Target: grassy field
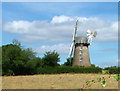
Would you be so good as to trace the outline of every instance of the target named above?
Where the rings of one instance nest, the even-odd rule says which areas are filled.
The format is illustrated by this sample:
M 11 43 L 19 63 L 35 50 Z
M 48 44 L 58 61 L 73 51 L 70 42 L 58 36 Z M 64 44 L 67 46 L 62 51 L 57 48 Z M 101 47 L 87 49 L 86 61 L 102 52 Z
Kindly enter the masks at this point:
M 50 75 L 39 75 L 23 76 L 3 76 L 2 79 L 2 88 L 5 89 L 74 89 L 82 87 L 84 84 L 85 86 L 86 81 L 89 80 L 95 80 L 99 77 L 103 77 L 108 78 L 108 75 L 96 74 L 52 74 Z M 99 82 L 98 84 L 98 82 L 92 85 L 92 88 L 97 89 L 118 89 L 118 82 L 114 80 L 116 79 L 111 78 L 110 79 L 106 79 L 107 83 L 107 86 L 103 88 Z

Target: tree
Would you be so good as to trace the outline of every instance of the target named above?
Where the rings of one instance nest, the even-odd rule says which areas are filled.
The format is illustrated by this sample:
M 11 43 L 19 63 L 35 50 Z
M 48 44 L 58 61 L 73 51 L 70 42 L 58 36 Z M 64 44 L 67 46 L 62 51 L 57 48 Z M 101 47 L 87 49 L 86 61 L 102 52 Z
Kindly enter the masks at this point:
M 19 41 L 15 39 L 12 41 L 13 45 L 16 45 L 20 47 L 21 46 L 21 42 L 19 42 Z
M 35 73 L 33 72 L 35 68 L 33 67 L 36 67 L 36 63 L 37 64 L 35 60 L 36 58 L 35 54 L 37 54 L 31 50 L 33 49 L 28 48 L 26 49 L 21 48 L 20 43 L 21 45 L 21 43 L 15 40 L 14 40 L 13 44 L 10 44 L 2 46 L 2 67 L 3 75 L 13 75 L 11 74 L 20 75 L 27 74 L 31 74 Z M 29 70 L 31 71 L 28 71 Z
M 67 62 L 64 63 L 63 65 L 65 66 L 72 66 L 72 62 L 73 62 L 73 57 L 71 58 L 71 60 L 69 58 L 67 58 Z M 71 61 L 71 62 L 70 62 Z
M 36 53 L 32 51 L 32 48 L 27 48 L 25 51 L 27 57 L 32 60 L 33 59 L 37 58 L 36 57 L 36 55 L 35 57 Z
M 11 44 L 7 44 L 9 45 L 2 46 L 2 70 L 4 74 L 8 75 L 12 75 L 15 68 L 14 66 L 15 64 L 14 65 L 14 60 L 18 61 L 17 60 L 19 59 L 21 51 L 21 48 L 19 46 Z
M 9 59 L 12 63 L 13 60 L 17 60 L 20 55 L 21 51 L 21 48 L 19 46 L 11 44 L 7 44 L 9 45 L 2 46 L 2 58 L 4 62 L 4 59 Z
M 43 60 L 44 66 L 50 66 L 54 67 L 59 65 L 60 64 L 56 63 L 60 61 L 59 54 L 57 52 L 53 51 L 54 52 L 48 51 L 50 52 L 46 52 L 44 55 Z
M 34 60 L 36 63 L 36 68 L 35 66 L 36 70 L 38 67 L 43 67 L 44 65 L 43 61 L 40 57 L 36 57 Z
M 27 60 L 26 67 L 25 69 L 27 74 L 35 74 L 37 69 L 36 68 L 36 62 L 33 60 L 29 60 L 28 62 Z
M 95 68 L 96 67 L 95 64 L 91 64 L 91 67 Z
M 26 65 L 24 61 L 20 60 L 13 60 L 12 70 L 14 75 L 25 75 L 26 73 L 26 69 L 25 65 Z

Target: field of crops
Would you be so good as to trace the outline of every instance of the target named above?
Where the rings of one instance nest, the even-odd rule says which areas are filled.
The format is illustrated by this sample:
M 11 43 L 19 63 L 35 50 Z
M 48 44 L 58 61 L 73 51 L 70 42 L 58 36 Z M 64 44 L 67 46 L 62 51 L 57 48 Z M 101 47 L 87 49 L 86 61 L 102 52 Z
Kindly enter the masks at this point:
M 105 75 L 99 74 L 50 74 L 48 75 L 38 75 L 22 76 L 3 76 L 2 79 L 2 88 L 5 89 L 74 89 L 82 87 L 84 84 L 85 86 L 86 81 L 89 80 L 95 80 L 99 77 L 103 77 L 108 78 L 108 75 L 106 73 Z M 106 79 L 106 83 L 107 81 L 106 87 L 102 87 L 101 85 L 102 84 L 98 82 L 92 85 L 92 88 L 95 89 L 118 89 L 118 82 L 113 78 L 109 78 L 110 79 Z

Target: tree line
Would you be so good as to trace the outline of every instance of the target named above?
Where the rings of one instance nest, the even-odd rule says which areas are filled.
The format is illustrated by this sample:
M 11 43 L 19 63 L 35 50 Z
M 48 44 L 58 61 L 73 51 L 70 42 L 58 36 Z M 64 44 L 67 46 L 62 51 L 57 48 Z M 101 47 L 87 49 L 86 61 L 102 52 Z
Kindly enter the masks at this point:
M 70 63 L 68 59 L 66 60 L 68 61 L 61 65 L 57 63 L 60 61 L 59 54 L 55 51 L 50 51 L 46 52 L 42 58 L 36 56 L 36 53 L 30 48 L 26 48 L 26 50 L 23 46 L 22 47 L 20 42 L 16 40 L 12 40 L 14 41 L 10 44 L 4 45 L 2 47 L 2 75 L 25 75 L 42 74 L 48 74 L 65 73 L 98 73 L 102 71 L 102 68 L 98 67 L 97 67 L 94 65 L 93 65 L 90 67 L 77 67 L 79 66 L 72 67 L 72 63 Z M 114 70 L 118 69 L 116 68 L 117 69 L 112 69 Z M 106 69 L 111 69 L 109 68 L 108 68 Z M 117 72 L 116 70 L 115 72 Z M 72 59 L 73 61 L 73 58 Z

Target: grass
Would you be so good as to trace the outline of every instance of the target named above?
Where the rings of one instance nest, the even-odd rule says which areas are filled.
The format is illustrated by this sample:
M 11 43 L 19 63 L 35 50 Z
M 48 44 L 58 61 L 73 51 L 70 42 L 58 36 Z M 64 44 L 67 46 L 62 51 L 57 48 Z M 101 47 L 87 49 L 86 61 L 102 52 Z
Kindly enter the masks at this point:
M 33 75 L 27 76 L 29 75 L 25 76 L 3 76 L 2 79 L 2 89 L 74 89 L 82 87 L 84 84 L 85 86 L 86 81 L 89 80 L 95 80 L 99 77 L 105 76 L 103 77 L 108 77 L 108 76 L 106 73 L 105 75 L 101 74 L 72 74 L 68 73 L 70 74 L 51 74 L 43 75 L 45 74 L 41 75 L 35 75 L 31 76 Z M 110 78 L 110 80 L 106 80 L 107 84 L 106 87 L 103 88 L 101 85 L 101 83 L 96 83 L 92 85 L 92 88 L 95 89 L 118 89 L 118 83 L 114 78 Z

